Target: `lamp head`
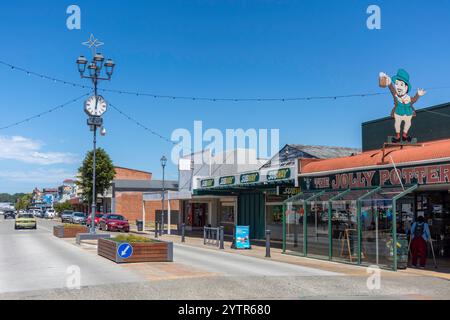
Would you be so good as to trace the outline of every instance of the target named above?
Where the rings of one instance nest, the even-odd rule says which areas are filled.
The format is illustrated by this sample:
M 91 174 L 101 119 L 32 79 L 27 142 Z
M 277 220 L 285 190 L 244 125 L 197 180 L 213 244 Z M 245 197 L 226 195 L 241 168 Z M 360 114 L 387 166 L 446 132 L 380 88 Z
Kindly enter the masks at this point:
M 163 168 L 166 167 L 167 163 L 167 159 L 164 155 L 161 159 L 161 164 Z
M 104 65 L 106 69 L 106 72 L 109 78 L 111 78 L 113 74 L 115 66 L 115 64 L 113 60 L 112 59 L 108 59 L 105 63 Z
M 78 66 L 78 69 L 81 75 L 83 75 L 86 69 L 86 65 L 88 64 L 88 60 L 83 56 L 80 56 L 77 60 L 76 62 Z

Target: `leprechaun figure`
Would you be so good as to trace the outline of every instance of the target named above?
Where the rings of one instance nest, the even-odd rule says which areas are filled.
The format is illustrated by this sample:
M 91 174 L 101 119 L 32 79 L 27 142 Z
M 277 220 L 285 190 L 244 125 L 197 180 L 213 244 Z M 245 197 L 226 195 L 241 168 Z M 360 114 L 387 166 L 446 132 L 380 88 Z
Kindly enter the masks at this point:
M 412 138 L 408 134 L 412 124 L 412 120 L 416 115 L 414 105 L 420 98 L 426 94 L 426 91 L 420 88 L 412 99 L 409 95 L 411 89 L 410 76 L 404 69 L 399 69 L 397 75 L 391 78 L 386 73 L 380 73 L 380 87 L 389 87 L 391 93 L 394 99 L 394 107 L 390 115 L 395 119 L 395 125 L 396 135 L 393 140 L 394 144 L 402 141 L 406 141 L 411 142 Z M 403 122 L 404 124 L 403 135 L 401 135 L 401 128 Z

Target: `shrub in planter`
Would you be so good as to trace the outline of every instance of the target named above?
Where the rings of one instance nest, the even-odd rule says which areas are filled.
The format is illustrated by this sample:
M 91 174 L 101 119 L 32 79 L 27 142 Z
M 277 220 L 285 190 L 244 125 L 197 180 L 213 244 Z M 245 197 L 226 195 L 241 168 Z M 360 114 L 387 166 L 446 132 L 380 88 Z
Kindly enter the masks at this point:
M 121 235 L 111 239 L 98 239 L 98 255 L 104 257 L 117 263 L 128 263 L 151 262 L 173 262 L 173 243 L 169 242 L 159 241 L 134 235 Z M 121 258 L 118 254 L 118 248 L 122 243 L 127 243 L 131 245 L 134 253 L 127 259 Z
M 54 236 L 60 238 L 74 238 L 76 237 L 78 233 L 87 233 L 89 230 L 86 226 L 69 224 L 63 224 L 65 225 L 54 226 L 53 231 Z

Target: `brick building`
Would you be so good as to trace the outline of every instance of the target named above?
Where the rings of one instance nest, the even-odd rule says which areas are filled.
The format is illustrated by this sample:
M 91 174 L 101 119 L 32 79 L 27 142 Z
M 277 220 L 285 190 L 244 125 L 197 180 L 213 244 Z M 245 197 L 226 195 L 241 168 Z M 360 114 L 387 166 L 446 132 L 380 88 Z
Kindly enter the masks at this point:
M 98 196 L 97 211 L 104 213 L 115 213 L 124 215 L 128 220 L 133 221 L 137 219 L 142 219 L 143 215 L 143 194 L 151 192 L 156 193 L 162 192 L 163 184 L 162 180 L 153 180 L 153 174 L 149 172 L 121 167 L 115 167 L 116 174 L 110 189 L 102 196 Z M 146 214 L 147 214 L 146 221 L 155 221 L 155 216 L 160 215 L 162 210 L 162 201 L 145 202 Z M 165 181 L 165 190 L 172 191 L 178 190 L 178 181 Z M 75 209 L 87 212 L 89 210 L 89 206 L 81 204 L 79 199 L 74 199 L 71 203 L 77 208 Z M 170 206 L 174 214 L 178 214 L 179 208 L 179 201 L 171 201 Z M 167 203 L 165 212 L 167 212 Z

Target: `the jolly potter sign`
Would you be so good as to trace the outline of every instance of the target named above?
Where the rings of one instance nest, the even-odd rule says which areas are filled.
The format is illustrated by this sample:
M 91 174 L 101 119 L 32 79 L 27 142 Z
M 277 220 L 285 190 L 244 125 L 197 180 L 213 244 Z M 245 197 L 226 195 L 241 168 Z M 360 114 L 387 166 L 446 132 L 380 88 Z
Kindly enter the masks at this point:
M 416 184 L 423 185 L 433 185 L 450 183 L 450 163 L 421 166 L 398 167 L 396 172 L 395 168 L 378 169 L 363 171 L 340 173 L 324 176 L 308 176 L 300 178 L 300 183 L 302 190 L 343 190 L 361 188 L 399 186 L 402 184 L 407 186 Z

